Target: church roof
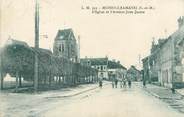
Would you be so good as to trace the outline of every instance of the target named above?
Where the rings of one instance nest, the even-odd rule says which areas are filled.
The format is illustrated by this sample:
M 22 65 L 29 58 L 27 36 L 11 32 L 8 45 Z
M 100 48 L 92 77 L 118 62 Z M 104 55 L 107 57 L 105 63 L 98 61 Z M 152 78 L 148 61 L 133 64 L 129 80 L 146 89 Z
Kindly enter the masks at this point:
M 62 40 L 75 39 L 73 31 L 70 27 L 69 29 L 58 30 L 58 32 L 56 36 L 55 40 Z

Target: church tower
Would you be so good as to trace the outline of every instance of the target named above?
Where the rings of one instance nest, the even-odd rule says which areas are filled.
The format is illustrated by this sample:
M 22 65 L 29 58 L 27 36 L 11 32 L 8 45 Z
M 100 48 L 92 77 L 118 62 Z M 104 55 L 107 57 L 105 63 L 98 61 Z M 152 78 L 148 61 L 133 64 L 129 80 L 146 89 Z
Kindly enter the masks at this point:
M 59 30 L 56 36 L 54 41 L 53 52 L 54 55 L 57 56 L 64 58 L 76 63 L 79 62 L 79 51 L 77 42 L 72 29 L 62 29 L 64 30 Z

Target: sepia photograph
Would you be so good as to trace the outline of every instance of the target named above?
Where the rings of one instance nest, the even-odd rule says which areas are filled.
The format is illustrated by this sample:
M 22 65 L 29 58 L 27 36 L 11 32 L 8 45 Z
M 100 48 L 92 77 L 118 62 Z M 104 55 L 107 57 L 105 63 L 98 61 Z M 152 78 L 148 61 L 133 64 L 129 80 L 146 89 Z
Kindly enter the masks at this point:
M 0 117 L 156 117 L 184 117 L 184 0 L 0 0 Z

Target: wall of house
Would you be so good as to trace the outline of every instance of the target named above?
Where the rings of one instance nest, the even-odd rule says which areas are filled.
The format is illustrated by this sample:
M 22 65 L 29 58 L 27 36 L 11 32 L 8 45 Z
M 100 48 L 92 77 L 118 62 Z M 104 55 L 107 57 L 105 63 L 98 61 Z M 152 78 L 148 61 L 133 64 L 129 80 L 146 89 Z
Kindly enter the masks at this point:
M 160 51 L 160 62 L 159 81 L 161 84 L 163 86 L 171 88 L 172 86 L 175 87 L 181 87 L 181 85 L 184 86 L 182 66 L 181 61 L 182 61 L 182 57 L 180 57 L 180 52 L 181 54 L 183 50 L 182 49 L 178 49 L 178 47 L 177 48 L 176 43 L 177 39 L 173 38 L 170 38 L 163 46 Z M 184 47 L 179 47 L 179 48 L 183 48 Z M 172 40 L 173 39 L 175 40 Z
M 92 65 L 92 68 L 96 68 L 98 71 L 98 78 L 103 79 L 101 78 L 105 79 L 108 79 L 108 72 L 107 65 Z
M 172 68 L 173 56 L 172 43 L 172 39 L 169 39 L 162 47 L 160 51 L 160 69 L 159 80 L 162 86 L 168 87 L 172 87 Z
M 149 69 L 148 62 L 148 58 L 146 58 L 142 60 L 143 64 L 143 80 L 148 81 L 149 81 Z

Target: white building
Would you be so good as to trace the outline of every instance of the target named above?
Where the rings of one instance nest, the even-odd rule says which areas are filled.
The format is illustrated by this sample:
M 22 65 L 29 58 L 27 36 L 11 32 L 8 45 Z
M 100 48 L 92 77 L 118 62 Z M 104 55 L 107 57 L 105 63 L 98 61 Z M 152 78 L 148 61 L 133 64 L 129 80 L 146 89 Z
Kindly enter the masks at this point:
M 113 80 L 115 78 L 124 78 L 126 74 L 126 68 L 119 63 L 121 62 L 117 62 L 109 60 L 108 59 L 107 57 L 103 58 L 84 58 L 80 60 L 81 64 L 89 66 L 98 70 L 98 78 L 100 79 Z
M 80 59 L 80 63 L 83 65 L 92 66 L 90 67 L 94 68 L 98 70 L 98 78 L 101 79 L 108 79 L 108 67 L 107 69 L 108 63 L 108 58 L 107 57 L 103 58 L 89 58 L 85 57 L 87 58 Z

